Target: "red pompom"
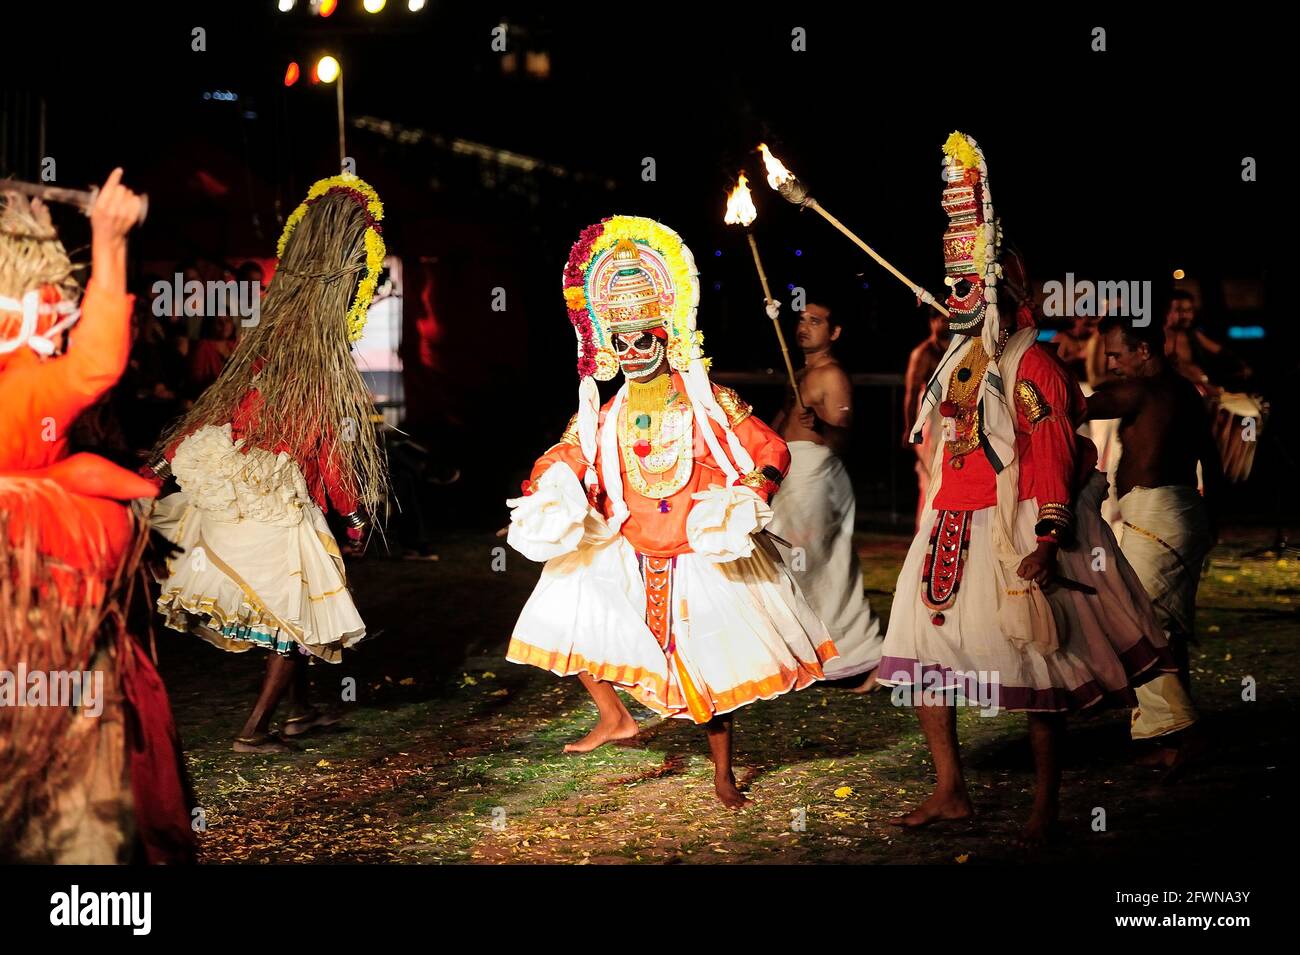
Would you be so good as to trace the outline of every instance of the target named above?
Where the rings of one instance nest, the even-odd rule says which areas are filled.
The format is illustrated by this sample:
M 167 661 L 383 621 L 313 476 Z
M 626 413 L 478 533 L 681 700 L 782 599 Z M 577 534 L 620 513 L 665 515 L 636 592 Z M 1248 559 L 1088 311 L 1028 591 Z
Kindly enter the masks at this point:
M 959 409 L 957 403 L 951 400 L 944 400 L 940 405 L 939 409 L 942 416 L 947 417 L 955 417 Z
M 635 454 L 640 457 L 645 458 L 651 451 L 651 447 L 650 442 L 645 439 L 639 439 L 634 443 L 633 448 Z

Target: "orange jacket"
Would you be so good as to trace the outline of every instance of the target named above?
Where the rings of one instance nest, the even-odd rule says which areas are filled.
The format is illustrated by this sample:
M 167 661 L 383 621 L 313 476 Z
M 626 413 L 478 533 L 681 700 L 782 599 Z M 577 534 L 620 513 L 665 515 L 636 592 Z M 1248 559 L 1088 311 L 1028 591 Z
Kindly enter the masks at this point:
M 623 478 L 623 493 L 629 514 L 620 531 L 638 553 L 658 557 L 668 557 L 690 552 L 686 537 L 686 518 L 692 504 L 692 494 L 710 487 L 725 485 L 725 475 L 713 457 L 706 442 L 697 429 L 693 444 L 694 467 L 684 486 L 666 498 L 668 512 L 661 511 L 659 499 L 653 499 L 636 492 L 626 478 L 627 466 L 621 455 L 619 470 Z M 790 455 L 785 441 L 770 428 L 751 414 L 742 402 L 740 412 L 732 417 L 734 432 L 753 460 L 755 469 L 772 466 L 784 476 L 790 466 Z M 580 447 L 571 437 L 555 445 L 536 461 L 530 479 L 534 483 L 553 463 L 562 462 L 570 466 L 581 480 L 587 466 Z M 710 420 L 710 424 L 724 449 L 726 442 L 721 426 Z M 601 494 L 601 506 L 606 518 L 613 513 L 607 496 Z M 686 393 L 680 375 L 673 373 L 673 384 L 679 393 Z M 603 426 L 613 401 L 612 397 L 601 409 L 600 421 Z M 601 454 L 598 448 L 595 471 L 601 477 Z M 765 500 L 767 495 L 762 489 L 754 488 Z M 722 390 L 714 384 L 715 394 Z
M 76 417 L 112 387 L 125 369 L 130 346 L 131 295 L 103 290 L 92 278 L 83 297 L 79 322 L 72 328 L 66 354 L 44 360 L 24 346 L 0 359 L 0 510 L 9 514 L 9 536 L 15 545 L 21 542 L 29 522 L 37 524 L 40 553 L 106 578 L 112 575 L 132 535 L 128 510 L 118 502 L 157 495 L 153 483 L 92 454 L 67 455 L 67 434 Z M 43 482 L 50 481 L 72 494 L 73 514 Z

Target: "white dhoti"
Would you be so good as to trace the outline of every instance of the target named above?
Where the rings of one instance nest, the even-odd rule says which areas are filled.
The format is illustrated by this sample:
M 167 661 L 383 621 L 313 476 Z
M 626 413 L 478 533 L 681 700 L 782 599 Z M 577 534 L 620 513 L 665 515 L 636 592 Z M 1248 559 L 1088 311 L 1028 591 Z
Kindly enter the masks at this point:
M 1194 633 L 1195 602 L 1202 566 L 1210 546 L 1209 518 L 1202 498 L 1195 488 L 1184 486 L 1164 486 L 1153 488 L 1135 487 L 1122 497 L 1123 533 L 1119 544 L 1142 583 L 1164 628 L 1177 638 L 1188 639 Z M 1147 739 L 1182 730 L 1198 719 L 1185 685 L 1174 675 L 1168 674 L 1137 689 L 1138 704 L 1133 713 L 1132 736 L 1136 739 Z
M 841 679 L 866 673 L 879 664 L 884 640 L 878 618 L 873 614 L 865 597 L 860 563 L 852 541 L 855 524 L 855 498 L 847 470 L 838 456 L 825 445 L 807 441 L 790 441 L 791 465 L 772 503 L 773 517 L 768 529 L 795 547 L 788 564 L 805 598 L 825 624 L 840 656 L 823 668 L 827 679 Z
M 342 650 L 365 637 L 365 627 L 348 591 L 342 558 L 320 507 L 310 498 L 302 473 L 290 456 L 254 449 L 245 454 L 231 442 L 230 426 L 205 426 L 184 439 L 178 447 L 171 467 L 182 490 L 158 501 L 150 517 L 152 526 L 184 551 L 168 562 L 168 577 L 163 583 L 157 606 L 173 629 L 193 632 L 223 649 L 238 652 L 258 646 L 286 654 L 298 648 L 326 662 L 339 663 Z
M 759 699 L 770 699 L 823 678 L 823 664 L 837 653 L 821 621 L 804 600 L 771 543 L 759 537 L 751 556 L 716 564 L 694 553 L 659 559 L 642 557 L 622 535 L 616 535 L 546 562 L 539 583 L 520 614 L 507 653 L 508 661 L 539 666 L 563 677 L 583 672 L 626 689 L 641 703 L 663 715 L 693 719 L 699 723 Z M 662 646 L 647 623 L 648 591 L 668 605 L 668 643 Z
M 996 709 L 1060 713 L 1107 703 L 1134 704 L 1133 687 L 1175 667 L 1162 630 L 1134 572 L 1121 553 L 1109 526 L 1101 519 L 1100 505 L 1107 491 L 1104 475 L 1094 472 L 1075 504 L 1077 545 L 1059 550 L 1057 571 L 1061 576 L 1096 589 L 1095 595 L 1057 586 L 1047 594 L 1058 632 L 1059 648 L 1049 653 L 1008 641 L 1000 625 L 995 551 L 991 526 L 996 507 L 969 512 L 969 544 L 954 604 L 942 611 L 943 624 L 933 622 L 934 611 L 924 603 L 922 577 L 935 521 L 947 511 L 930 510 L 908 554 L 900 574 L 877 678 L 885 685 L 956 689 L 969 700 L 990 701 Z M 1015 547 L 1020 554 L 1034 551 L 1038 501 L 1032 498 L 1018 502 L 1013 529 Z

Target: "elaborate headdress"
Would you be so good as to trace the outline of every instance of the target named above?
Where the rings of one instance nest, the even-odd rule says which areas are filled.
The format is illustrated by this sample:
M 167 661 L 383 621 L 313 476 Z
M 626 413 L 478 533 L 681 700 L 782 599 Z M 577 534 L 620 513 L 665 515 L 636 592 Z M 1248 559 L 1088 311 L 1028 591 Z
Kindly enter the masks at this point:
M 80 289 L 73 276 L 73 266 L 46 213 L 39 216 L 26 198 L 15 193 L 5 193 L 0 181 L 0 364 L 5 363 L 8 356 L 25 347 L 39 355 L 48 356 L 54 352 L 58 335 L 71 327 L 79 317 L 78 302 Z
M 617 333 L 660 329 L 666 335 L 669 360 L 672 369 L 685 373 L 693 360 L 703 360 L 702 335 L 695 329 L 700 292 L 698 273 L 692 253 L 675 231 L 648 218 L 615 215 L 583 230 L 570 253 L 563 275 L 564 296 L 579 344 L 578 374 L 608 381 L 616 375 L 619 367 L 611 339 Z
M 945 265 L 945 283 L 952 290 L 945 304 L 950 309 L 949 328 L 956 332 L 970 331 L 987 318 L 995 319 L 988 325 L 997 326 L 997 282 L 1000 277 L 1001 227 L 994 214 L 984 153 L 974 139 L 955 130 L 944 143 L 943 190 L 942 204 L 950 220 L 943 237 Z
M 319 180 L 289 218 L 278 245 L 279 263 L 262 302 L 259 322 L 243 330 L 237 348 L 219 378 L 160 442 L 160 448 L 208 423 L 220 424 L 231 421 L 240 403 L 253 388 L 261 394 L 264 410 L 246 437 L 246 445 L 271 450 L 287 446 L 295 455 L 326 454 L 330 467 L 352 485 L 357 498 L 372 516 L 378 514 L 387 480 L 383 456 L 371 420 L 374 402 L 350 354 L 350 343 L 360 337 L 385 251 L 379 224 L 384 212 L 374 189 L 353 174 Z
M 578 340 L 579 403 L 578 432 L 584 455 L 590 463 L 596 459 L 599 398 L 593 379 L 610 380 L 620 370 L 612 340 L 614 334 L 649 331 L 665 339 L 669 366 L 680 373 L 706 442 L 730 481 L 752 469 L 752 460 L 731 430 L 729 421 L 713 395 L 702 347 L 703 336 L 696 328 L 700 289 L 698 270 L 691 251 L 675 231 L 651 219 L 633 216 L 612 216 L 583 230 L 572 249 L 563 272 L 563 290 L 569 316 Z M 703 420 L 707 417 L 720 425 L 728 441 L 725 452 Z M 608 489 L 617 483 L 615 473 L 606 482 Z M 588 472 L 588 483 L 595 482 L 595 474 Z

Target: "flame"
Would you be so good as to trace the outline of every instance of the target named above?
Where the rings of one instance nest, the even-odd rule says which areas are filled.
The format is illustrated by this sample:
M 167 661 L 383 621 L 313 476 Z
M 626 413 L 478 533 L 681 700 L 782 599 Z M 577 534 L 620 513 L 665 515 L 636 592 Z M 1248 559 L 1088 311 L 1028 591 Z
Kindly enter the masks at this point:
M 747 227 L 756 219 L 757 211 L 747 184 L 747 178 L 742 172 L 739 177 L 737 186 L 728 195 L 724 220 L 724 224 L 740 224 Z
M 795 178 L 794 174 L 787 168 L 773 155 L 765 144 L 760 144 L 758 148 L 762 154 L 767 173 L 767 182 L 771 188 L 778 189 L 786 182 Z

